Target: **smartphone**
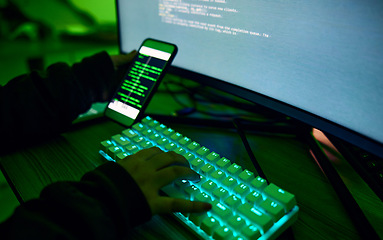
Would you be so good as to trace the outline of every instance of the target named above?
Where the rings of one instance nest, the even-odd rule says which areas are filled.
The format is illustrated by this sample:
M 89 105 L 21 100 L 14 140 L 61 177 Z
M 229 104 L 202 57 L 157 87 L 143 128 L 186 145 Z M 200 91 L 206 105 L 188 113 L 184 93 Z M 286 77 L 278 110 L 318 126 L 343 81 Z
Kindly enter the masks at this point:
M 145 109 L 159 85 L 167 70 L 174 58 L 178 50 L 176 45 L 169 43 L 153 39 L 144 40 L 126 73 L 120 85 L 112 98 L 108 104 L 105 111 L 105 115 L 110 118 L 128 127 L 130 126 L 144 114 Z

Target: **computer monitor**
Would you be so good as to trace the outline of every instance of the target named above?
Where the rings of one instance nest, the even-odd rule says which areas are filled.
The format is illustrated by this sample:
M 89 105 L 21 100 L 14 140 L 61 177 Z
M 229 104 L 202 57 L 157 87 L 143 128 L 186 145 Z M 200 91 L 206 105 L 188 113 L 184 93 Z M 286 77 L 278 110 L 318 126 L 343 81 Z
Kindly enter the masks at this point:
M 355 1 L 351 0 L 336 1 L 330 0 L 293 0 L 289 1 L 249 0 L 143 0 L 136 1 L 116 0 L 120 39 L 120 48 L 123 53 L 136 49 L 145 38 L 150 37 L 174 43 L 178 46 L 179 52 L 173 63 L 173 69 L 177 74 L 181 74 L 278 111 L 345 140 L 383 158 L 383 2 L 378 0 Z

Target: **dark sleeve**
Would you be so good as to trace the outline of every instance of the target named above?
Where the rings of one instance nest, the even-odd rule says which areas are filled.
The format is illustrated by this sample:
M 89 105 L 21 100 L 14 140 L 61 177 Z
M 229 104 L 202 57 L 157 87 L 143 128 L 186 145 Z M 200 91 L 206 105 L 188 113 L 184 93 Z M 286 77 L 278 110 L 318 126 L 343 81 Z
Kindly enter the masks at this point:
M 107 100 L 109 93 L 117 81 L 113 64 L 109 56 L 106 52 L 101 52 L 91 57 L 86 58 L 79 63 L 70 66 L 64 63 L 57 63 L 50 66 L 43 72 L 39 72 L 35 71 L 29 74 L 22 75 L 13 79 L 7 84 L 0 88 L 0 136 L 1 142 L 7 145 L 11 145 L 18 141 L 55 134 L 67 128 L 78 115 L 87 111 L 93 102 Z
M 17 208 L 12 216 L 5 222 L 0 225 L 0 229 L 1 239 L 82 239 L 120 239 L 133 227 L 143 223 L 151 218 L 151 214 L 149 206 L 143 194 L 135 182 L 126 171 L 118 163 L 108 162 L 95 170 L 88 173 L 78 182 L 61 182 L 55 183 L 45 188 L 42 192 L 39 199 L 28 201 Z

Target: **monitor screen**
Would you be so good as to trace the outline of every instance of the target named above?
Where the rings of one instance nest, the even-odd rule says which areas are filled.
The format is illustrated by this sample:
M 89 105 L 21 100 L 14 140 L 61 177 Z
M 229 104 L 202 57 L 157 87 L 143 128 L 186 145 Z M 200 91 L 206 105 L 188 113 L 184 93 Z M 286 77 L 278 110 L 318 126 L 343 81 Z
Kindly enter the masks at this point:
M 145 38 L 150 37 L 174 43 L 179 47 L 179 54 L 172 64 L 178 72 L 185 72 L 196 74 L 218 87 L 281 112 L 348 141 L 382 157 L 383 153 L 383 66 L 383 1 L 377 0 L 358 1 L 354 0 L 335 1 L 331 0 L 292 0 L 288 1 L 250 0 L 149 0 L 131 1 L 119 0 L 117 5 L 121 52 L 128 52 L 138 47 Z

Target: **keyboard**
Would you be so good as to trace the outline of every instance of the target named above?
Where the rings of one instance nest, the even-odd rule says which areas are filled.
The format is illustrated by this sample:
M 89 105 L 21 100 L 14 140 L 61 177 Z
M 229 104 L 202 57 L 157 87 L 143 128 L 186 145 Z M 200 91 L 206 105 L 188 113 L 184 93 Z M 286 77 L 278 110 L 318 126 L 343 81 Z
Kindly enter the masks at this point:
M 142 121 L 102 142 L 100 153 L 104 158 L 110 161 L 118 161 L 145 148 L 156 146 L 165 151 L 173 151 L 184 156 L 189 161 L 191 168 L 200 174 L 201 179 L 198 183 L 185 180 L 178 180 L 166 186 L 161 189 L 164 193 L 172 197 L 188 199 L 197 201 L 210 202 L 213 206 L 210 211 L 203 213 L 174 213 L 177 219 L 194 232 L 202 239 L 275 239 L 297 220 L 299 208 L 294 195 L 284 190 L 272 183 L 268 184 L 266 180 L 224 157 L 161 123 L 147 116 Z

